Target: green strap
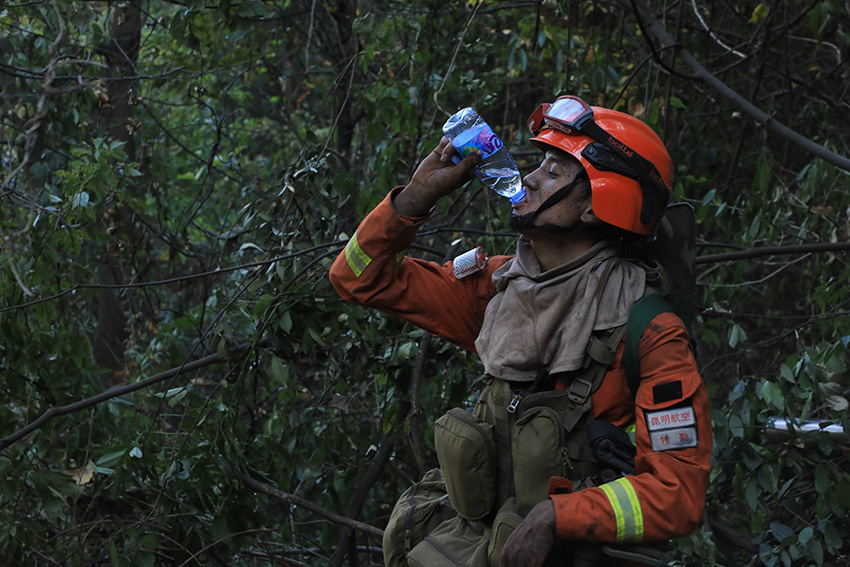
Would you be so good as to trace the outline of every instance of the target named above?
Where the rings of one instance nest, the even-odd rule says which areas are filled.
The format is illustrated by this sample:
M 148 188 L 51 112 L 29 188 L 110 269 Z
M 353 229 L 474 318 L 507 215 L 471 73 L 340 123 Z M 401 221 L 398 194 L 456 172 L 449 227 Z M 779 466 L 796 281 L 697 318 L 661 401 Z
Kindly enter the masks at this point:
M 630 311 L 626 328 L 624 351 L 624 368 L 629 388 L 634 398 L 641 380 L 639 353 L 639 344 L 644 329 L 657 315 L 666 312 L 673 312 L 673 308 L 669 302 L 666 293 L 657 292 L 646 296 L 635 303 Z

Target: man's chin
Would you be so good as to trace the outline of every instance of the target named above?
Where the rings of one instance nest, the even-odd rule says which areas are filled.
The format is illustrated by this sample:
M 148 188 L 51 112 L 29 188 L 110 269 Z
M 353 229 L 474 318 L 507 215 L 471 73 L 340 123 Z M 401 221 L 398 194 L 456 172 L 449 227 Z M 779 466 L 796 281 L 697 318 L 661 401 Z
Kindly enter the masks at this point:
M 521 233 L 530 230 L 534 228 L 534 221 L 535 217 L 534 213 L 529 213 L 522 215 L 517 214 L 513 209 L 508 216 L 508 225 L 513 231 Z

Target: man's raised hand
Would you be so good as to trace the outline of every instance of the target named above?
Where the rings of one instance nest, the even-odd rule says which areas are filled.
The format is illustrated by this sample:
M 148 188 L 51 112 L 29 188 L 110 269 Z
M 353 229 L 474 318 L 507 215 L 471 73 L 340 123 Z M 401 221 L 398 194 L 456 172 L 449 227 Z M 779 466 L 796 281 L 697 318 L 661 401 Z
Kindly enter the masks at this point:
M 435 149 L 424 158 L 417 168 L 409 184 L 394 198 L 393 203 L 398 213 L 403 216 L 420 217 L 426 215 L 440 198 L 452 192 L 472 179 L 472 171 L 480 162 L 481 157 L 472 152 L 456 165 L 452 161 L 452 157 L 457 154 L 449 139 L 444 136 Z

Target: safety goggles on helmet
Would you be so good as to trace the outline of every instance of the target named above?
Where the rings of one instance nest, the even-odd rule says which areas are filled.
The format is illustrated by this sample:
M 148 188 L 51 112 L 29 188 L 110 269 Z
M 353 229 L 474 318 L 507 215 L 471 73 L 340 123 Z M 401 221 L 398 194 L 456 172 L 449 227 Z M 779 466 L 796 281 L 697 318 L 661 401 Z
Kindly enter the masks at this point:
M 542 103 L 528 119 L 528 127 L 535 138 L 544 128 L 549 127 L 568 135 L 585 135 L 597 141 L 586 146 L 582 151 L 582 156 L 599 171 L 611 171 L 638 181 L 643 193 L 643 203 L 641 208 L 640 221 L 647 224 L 659 215 L 669 200 L 669 191 L 655 165 L 599 126 L 594 120 L 593 110 L 584 100 L 572 95 L 560 96 L 554 103 Z

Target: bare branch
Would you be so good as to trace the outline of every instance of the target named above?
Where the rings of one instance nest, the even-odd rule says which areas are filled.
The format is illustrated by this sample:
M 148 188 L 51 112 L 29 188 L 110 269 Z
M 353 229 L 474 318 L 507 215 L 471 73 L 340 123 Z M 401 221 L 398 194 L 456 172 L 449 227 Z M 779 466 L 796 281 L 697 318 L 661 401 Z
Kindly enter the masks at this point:
M 696 0 L 691 0 L 693 11 L 695 15 L 705 31 L 706 31 L 715 42 L 728 52 L 732 53 L 741 58 L 746 58 L 746 55 L 725 44 L 714 32 L 708 25 L 703 18 L 699 8 L 696 3 Z
M 324 248 L 336 246 L 339 248 L 327 252 L 319 258 L 308 264 L 308 268 L 325 256 L 338 253 L 345 246 L 339 242 L 332 242 L 319 245 L 293 253 L 261 261 L 218 269 L 210 271 L 150 282 L 144 282 L 121 284 L 77 284 L 67 289 L 47 297 L 17 305 L 0 308 L 0 313 L 26 308 L 34 305 L 57 299 L 65 295 L 73 293 L 81 289 L 124 289 L 156 287 L 201 278 L 209 277 L 239 270 L 270 265 L 280 261 L 296 257 Z M 296 280 L 306 270 L 303 270 L 292 279 Z
M 850 159 L 833 152 L 790 129 L 751 103 L 729 87 L 703 67 L 686 49 L 680 47 L 679 56 L 693 71 L 695 76 L 710 86 L 760 123 L 787 140 L 798 145 L 810 153 L 837 167 L 850 172 Z M 633 2 L 642 19 L 647 21 L 653 33 L 662 40 L 669 43 L 675 43 L 674 39 L 668 34 L 666 30 L 649 12 L 645 6 L 637 0 L 619 0 L 625 8 L 630 8 Z
M 56 37 L 50 47 L 51 59 L 44 73 L 44 78 L 36 104 L 36 113 L 28 122 L 29 126 L 26 132 L 26 138 L 24 146 L 24 153 L 20 162 L 6 177 L 0 185 L 0 195 L 5 195 L 14 178 L 24 169 L 29 162 L 37 141 L 39 129 L 48 110 L 44 105 L 55 77 L 56 67 L 61 57 L 57 53 L 57 48 L 63 39 L 65 32 L 65 23 L 55 0 L 52 4 L 59 23 L 59 30 Z
M 394 432 L 389 430 L 382 438 L 380 445 L 360 482 L 357 490 L 347 506 L 346 513 L 347 518 L 355 518 L 359 516 L 363 506 L 366 501 L 373 486 L 378 482 L 382 469 L 392 455 L 394 444 L 393 440 Z M 354 529 L 360 529 L 354 525 L 347 525 L 340 539 L 333 557 L 329 563 L 329 567 L 338 567 L 342 566 L 352 538 Z M 372 533 L 381 540 L 384 532 L 379 530 Z M 370 529 L 374 527 L 362 523 Z
M 33 292 L 27 287 L 23 281 L 15 264 L 14 260 L 11 256 L 11 254 L 7 254 L 7 258 L 9 267 L 15 279 L 25 296 L 34 296 Z
M 834 243 L 822 243 L 806 244 L 794 246 L 773 246 L 752 248 L 733 252 L 703 255 L 696 257 L 696 264 L 704 264 L 736 260 L 740 260 L 773 255 L 804 254 L 819 252 L 837 252 L 850 250 L 850 242 L 836 242 Z
M 0 450 L 3 450 L 44 425 L 55 417 L 62 416 L 94 406 L 100 403 L 147 387 L 182 374 L 226 360 L 226 358 L 218 354 L 212 354 L 197 360 L 190 362 L 155 375 L 143 380 L 121 387 L 110 389 L 95 396 L 64 406 L 51 408 L 45 412 L 37 419 L 4 439 L 0 440 Z M 266 339 L 262 339 L 254 345 L 249 345 L 238 348 L 236 352 L 243 352 L 249 348 L 266 346 Z
M 258 491 L 274 497 L 289 505 L 298 506 L 317 514 L 337 524 L 351 528 L 360 531 L 377 538 L 382 539 L 384 531 L 380 529 L 365 523 L 348 518 L 325 509 L 303 498 L 282 491 L 270 485 L 255 479 L 246 474 L 237 472 L 231 470 L 232 475 L 250 487 Z

